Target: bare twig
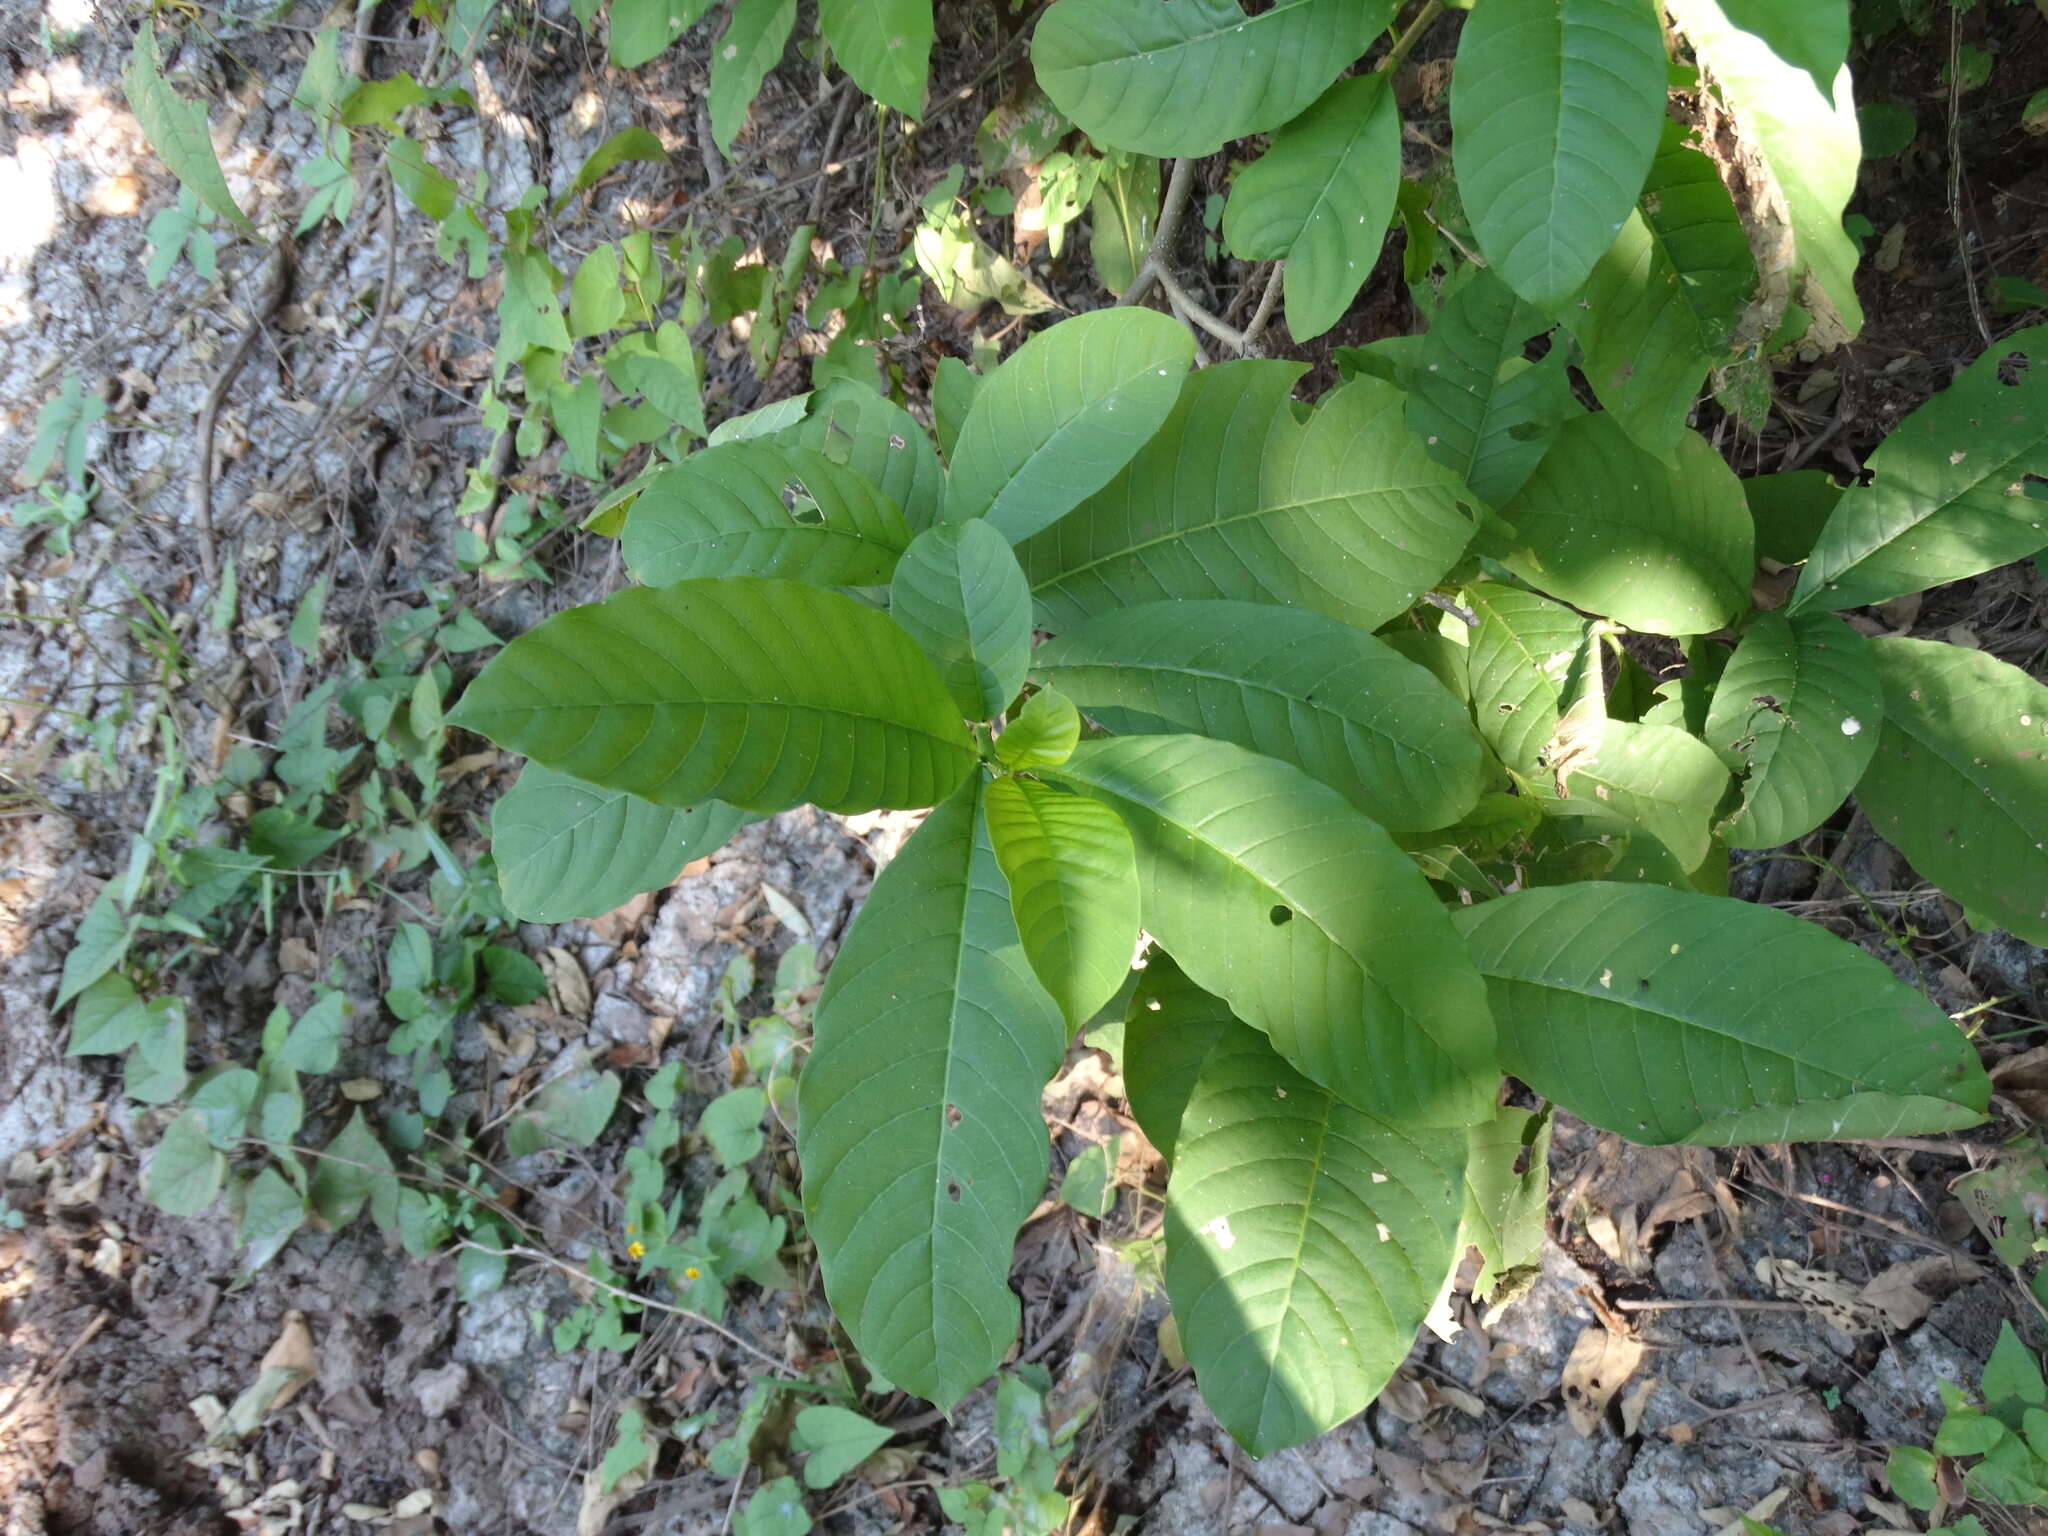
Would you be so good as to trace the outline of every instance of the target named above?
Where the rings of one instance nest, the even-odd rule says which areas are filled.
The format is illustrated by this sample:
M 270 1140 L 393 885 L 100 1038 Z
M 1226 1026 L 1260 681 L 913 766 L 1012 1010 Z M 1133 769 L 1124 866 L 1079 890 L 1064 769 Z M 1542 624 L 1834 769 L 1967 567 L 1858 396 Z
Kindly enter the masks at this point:
M 1948 83 L 1947 118 L 1947 188 L 1949 209 L 1973 320 L 1986 346 L 1993 345 L 1993 337 L 1984 312 L 1963 215 L 1962 190 L 1962 159 L 1960 139 L 1960 8 L 1952 10 L 1947 59 Z
M 0 1405 L 0 1421 L 10 1417 L 19 1405 L 40 1399 L 62 1376 L 72 1360 L 112 1319 L 109 1313 L 102 1311 L 95 1315 L 58 1357 L 31 1390 L 32 1378 L 25 1376 L 5 1403 Z
M 820 174 L 815 182 L 805 222 L 814 225 L 819 222 L 830 183 L 834 155 L 857 92 L 841 92 L 839 103 L 827 132 L 819 158 Z
M 270 272 L 261 297 L 254 307 L 248 325 L 228 355 L 202 403 L 195 428 L 196 455 L 189 499 L 199 539 L 204 574 L 209 586 L 216 580 L 219 563 L 213 516 L 213 442 L 219 410 L 231 386 L 263 330 L 281 304 L 288 287 L 294 252 L 289 236 L 280 237 L 269 259 Z
M 1183 288 L 1163 264 L 1155 270 L 1154 277 L 1162 289 L 1167 293 L 1182 317 L 1205 330 L 1241 354 L 1247 350 L 1248 334 L 1231 326 L 1208 311 Z

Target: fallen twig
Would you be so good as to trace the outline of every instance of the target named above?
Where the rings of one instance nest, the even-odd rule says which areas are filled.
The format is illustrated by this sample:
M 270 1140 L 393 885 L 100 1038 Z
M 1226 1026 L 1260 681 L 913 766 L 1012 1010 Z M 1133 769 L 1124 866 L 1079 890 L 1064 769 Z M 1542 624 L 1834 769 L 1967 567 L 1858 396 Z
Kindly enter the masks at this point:
M 198 536 L 204 574 L 209 587 L 217 578 L 219 561 L 213 521 L 213 442 L 219 410 L 231 386 L 262 331 L 282 303 L 295 259 L 291 238 L 281 236 L 269 259 L 271 273 L 246 329 L 231 350 L 202 403 L 195 427 L 197 452 L 190 492 L 190 505 Z

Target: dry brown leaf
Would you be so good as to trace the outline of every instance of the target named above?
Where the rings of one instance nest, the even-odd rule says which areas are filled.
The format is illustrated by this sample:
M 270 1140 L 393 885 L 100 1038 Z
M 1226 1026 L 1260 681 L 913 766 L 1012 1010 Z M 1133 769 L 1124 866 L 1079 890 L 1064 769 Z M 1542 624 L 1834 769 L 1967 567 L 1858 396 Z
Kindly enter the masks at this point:
M 1912 1327 L 1927 1316 L 1938 1298 L 1922 1285 L 1933 1287 L 1943 1294 L 1983 1277 L 1981 1268 L 1965 1258 L 1934 1255 L 1893 1264 L 1863 1287 L 1860 1298 L 1864 1305 L 1875 1309 L 1892 1329 L 1901 1330 Z
M 581 964 L 569 950 L 560 946 L 548 946 L 543 951 L 540 963 L 548 988 L 551 1005 L 557 1014 L 582 1022 L 590 1019 L 593 1003 L 591 987 Z
M 1419 1425 L 1427 1418 L 1433 1406 L 1429 1394 L 1418 1380 L 1404 1372 L 1397 1372 L 1382 1391 L 1378 1401 L 1380 1408 L 1404 1422 Z
M 1683 1445 L 1692 1443 L 1695 1438 L 1695 1431 L 1689 1422 L 1680 1422 L 1667 1426 L 1662 1432 L 1671 1443 Z
M 1571 1427 L 1583 1438 L 1592 1436 L 1613 1397 L 1634 1373 L 1646 1352 L 1641 1341 L 1597 1325 L 1582 1330 L 1563 1369 L 1562 1390 Z
M 1778 1295 L 1807 1305 L 1838 1331 L 1852 1335 L 1881 1332 L 1883 1319 L 1879 1308 L 1864 1301 L 1860 1287 L 1834 1274 L 1766 1256 L 1756 1262 L 1755 1272 L 1759 1280 Z
M 1657 1377 L 1651 1376 L 1643 1379 L 1634 1385 L 1622 1399 L 1620 1410 L 1625 1438 L 1634 1438 L 1639 1432 L 1642 1418 L 1657 1384 Z

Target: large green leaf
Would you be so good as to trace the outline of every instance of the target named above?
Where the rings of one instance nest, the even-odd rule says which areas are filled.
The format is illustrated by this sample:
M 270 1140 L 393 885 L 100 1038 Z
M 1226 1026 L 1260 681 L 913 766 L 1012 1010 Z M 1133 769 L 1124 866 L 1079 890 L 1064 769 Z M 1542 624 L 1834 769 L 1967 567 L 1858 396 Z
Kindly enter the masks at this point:
M 1755 526 L 1758 556 L 1786 565 L 1796 565 L 1808 558 L 1845 489 L 1823 470 L 1797 470 L 1745 477 L 1742 484 Z
M 1658 142 L 1667 91 L 1667 66 L 1658 11 L 1644 0 L 1488 0 L 1473 10 L 1460 37 L 1451 93 L 1452 151 L 1460 191 L 1482 251 L 1505 282 L 1536 307 L 1557 314 L 1576 294 L 1636 203 Z
M 1395 0 L 1285 0 L 1251 19 L 1231 0 L 1062 0 L 1039 21 L 1031 51 L 1038 81 L 1057 107 L 1097 144 L 1159 156 L 1206 155 L 1235 139 L 1280 127 L 1308 107 L 1391 18 Z
M 1284 293 L 1288 328 L 1298 342 L 1318 337 L 1341 319 L 1376 262 L 1392 214 L 1401 171 L 1400 116 L 1385 76 L 1374 74 L 1340 81 L 1277 133 L 1265 154 L 1235 178 L 1224 210 L 1223 231 L 1232 252 L 1244 259 L 1285 258 Z
M 1731 623 L 1747 607 L 1754 560 L 1753 529 L 1738 479 L 1718 453 L 1698 434 L 1685 431 L 1677 441 L 1674 464 L 1666 465 L 1631 441 L 1610 412 L 1580 416 L 1565 424 L 1553 449 L 1502 516 L 1516 528 L 1516 540 L 1504 563 L 1521 579 L 1579 608 L 1613 618 L 1635 629 L 1676 636 L 1710 632 Z
M 1160 207 L 1160 161 L 1152 156 L 1112 150 L 1105 161 L 1090 202 L 1091 227 L 1090 254 L 1100 283 L 1112 294 L 1120 297 L 1133 281 L 1148 252 Z
M 1422 340 L 1422 353 L 1407 400 L 1407 427 L 1423 440 L 1431 457 L 1461 476 L 1480 498 L 1495 508 L 1512 500 L 1554 442 L 1571 399 L 1564 347 L 1555 345 L 1535 365 L 1524 363 L 1524 349 L 1530 338 L 1551 329 L 1552 322 L 1522 300 L 1488 269 L 1472 269 L 1470 276 L 1447 297 Z
M 1527 891 L 1459 911 L 1453 916 L 1493 994 L 1505 1068 L 1586 1121 L 1641 1143 L 1752 1144 L 1949 1130 L 1979 1122 L 1988 1102 L 1988 1081 L 1967 1038 L 1918 992 L 1898 981 L 1884 964 L 1822 929 L 1772 908 L 1650 885 L 1593 882 Z
M 823 586 L 885 584 L 912 535 L 900 510 L 868 481 L 809 449 L 762 441 L 739 441 L 708 448 L 654 478 L 633 504 L 622 538 L 622 555 L 635 577 L 650 587 L 692 578 L 740 575 L 781 577 Z
M 1330 394 L 1305 425 L 1295 421 L 1287 398 L 1302 365 L 1273 361 L 1222 363 L 1190 375 L 1170 418 L 1124 471 L 1073 515 L 1020 547 L 1019 555 L 1048 628 L 1065 629 L 1094 614 L 1161 598 L 1234 598 L 1312 609 L 1369 631 L 1406 610 L 1456 563 L 1474 531 L 1473 497 L 1452 472 L 1435 463 L 1403 424 L 1404 397 L 1382 379 L 1359 377 Z
M 1205 1401 L 1226 1429 L 1255 1456 L 1303 1443 L 1365 1409 L 1411 1351 L 1415 1336 L 1455 1259 L 1466 1137 L 1457 1129 L 1424 1129 L 1359 1110 L 1294 1070 L 1258 1031 L 1231 1020 L 1203 1062 L 1179 1126 L 1166 1212 L 1167 1292 Z
M 1759 188 L 1758 213 L 1789 228 L 1793 245 L 1791 277 L 1812 279 L 1793 295 L 1822 321 L 1816 338 L 1831 344 L 1859 332 L 1863 315 L 1853 287 L 1858 251 L 1843 228 L 1842 215 L 1855 188 L 1862 141 L 1846 65 L 1834 75 L 1832 94 L 1817 86 L 1804 69 L 1781 58 L 1767 41 L 1730 20 L 1731 12 L 1754 9 L 1717 0 L 1669 0 L 1668 7 L 1732 114 L 1740 137 L 1759 159 L 1760 179 L 1776 182 L 1774 199 L 1768 184 Z
M 1842 492 L 1804 568 L 1791 606 L 1837 609 L 1877 602 L 1982 572 L 2048 548 L 2048 506 L 2023 492 L 2027 477 L 2048 478 L 2048 324 L 2021 331 L 1987 350 L 1946 389 L 1911 413 L 1871 454 L 1865 464 L 1873 479 Z
M 506 909 L 522 921 L 553 923 L 602 915 L 640 894 L 665 887 L 692 860 L 722 845 L 750 817 L 711 800 L 685 810 L 664 806 L 578 780 L 531 762 L 491 810 L 491 846 Z
M 799 1147 L 808 1230 L 818 1249 L 828 1300 L 863 1355 L 898 1385 L 947 1408 L 996 1369 L 1016 1334 L 1020 1309 L 1008 1283 L 1014 1232 L 1044 1191 L 1049 1149 L 1038 1097 L 1060 1061 L 1068 1036 L 1057 1006 L 1031 975 L 1012 917 L 1010 899 L 979 812 L 983 781 L 977 776 L 931 813 L 899 856 L 881 872 L 828 977 L 817 1007 L 815 1046 L 800 1080 Z
M 1557 728 L 1562 704 L 1587 665 L 1586 620 L 1559 603 L 1505 583 L 1479 582 L 1463 590 L 1461 600 L 1480 621 L 1466 639 L 1467 684 L 1474 719 L 1480 731 L 1504 763 L 1526 777 L 1539 772 L 1542 754 Z
M 965 718 L 988 719 L 1001 712 L 1023 685 L 1031 648 L 1031 598 L 1010 542 L 982 519 L 962 523 L 935 526 L 916 536 L 896 568 L 890 588 L 890 614 L 935 663 L 943 682 Z
M 1070 1029 L 1079 1029 L 1116 994 L 1129 970 L 1139 935 L 1139 890 L 1131 835 L 1113 811 L 1100 802 L 1014 776 L 991 783 L 985 792 L 985 811 L 992 848 L 1010 886 L 1012 904 L 1025 954 L 1039 980 L 1058 1003 Z
M 1850 0 L 1721 0 L 1720 8 L 1730 24 L 1761 39 L 1782 60 L 1809 73 L 1816 87 L 1831 100 L 1834 83 L 1846 60 L 1851 39 Z
M 666 49 L 710 8 L 711 0 L 612 0 L 609 24 L 609 52 L 613 63 L 624 68 L 635 68 L 652 60 Z
M 1551 1138 L 1551 1118 L 1506 1105 L 1491 1120 L 1469 1128 L 1460 1238 L 1478 1249 L 1483 1263 L 1471 1286 L 1474 1297 L 1486 1298 L 1509 1271 L 1538 1263 L 1545 1239 L 1549 1187 L 1548 1156 Z
M 1569 794 L 1577 798 L 1592 798 L 1665 844 L 1686 872 L 1700 868 L 1711 852 L 1711 826 L 1729 782 L 1728 770 L 1713 750 L 1687 731 L 1667 725 L 1575 718 L 1567 750 L 1553 761 L 1561 779 L 1568 773 Z M 1551 787 L 1538 780 L 1539 792 Z
M 1164 735 L 1086 742 L 1051 777 L 1071 784 L 1116 809 L 1135 839 L 1145 927 L 1166 944 L 1195 982 L 1225 998 L 1239 1016 L 1267 1033 L 1290 1062 L 1360 1107 L 1425 1124 L 1466 1125 L 1490 1112 L 1496 1075 L 1484 994 L 1426 881 L 1386 832 L 1333 791 L 1290 765 L 1199 736 Z
M 1241 1027 L 1225 1002 L 1194 984 L 1162 947 L 1150 947 L 1126 1013 L 1123 1057 L 1126 1086 L 1131 1112 L 1155 1148 L 1171 1164 L 1185 1107 L 1210 1052 L 1228 1031 Z
M 1736 848 L 1770 848 L 1805 835 L 1838 809 L 1864 772 L 1877 746 L 1884 696 L 1865 639 L 1831 614 L 1815 613 L 1792 617 L 1769 611 L 1756 615 L 1719 681 L 1705 725 L 1706 740 L 1737 772 L 1745 772 L 1742 809 L 1720 830 L 1725 842 Z
M 810 801 L 834 811 L 927 806 L 949 793 L 973 767 L 974 753 L 957 708 L 930 663 L 902 630 L 882 614 L 837 593 L 787 581 L 735 576 L 626 590 L 598 603 L 570 609 L 510 642 L 471 685 L 448 720 L 561 772 L 668 806 L 688 807 L 710 798 L 747 810 L 773 812 Z
M 708 95 L 714 142 L 729 159 L 732 145 L 768 72 L 780 61 L 795 22 L 796 0 L 733 0 L 727 26 L 712 51 L 710 85 Z
M 153 20 L 147 19 L 136 35 L 132 51 L 122 74 L 123 91 L 148 143 L 182 184 L 215 213 L 241 231 L 254 234 L 254 227 L 233 198 L 215 152 L 205 108 L 179 95 L 162 76 L 159 50 Z
M 912 531 L 927 529 L 938 520 L 945 487 L 945 472 L 925 430 L 903 407 L 850 380 L 834 380 L 809 395 L 802 419 L 774 433 L 774 440 L 813 450 L 867 480 L 900 509 Z
M 934 37 L 932 0 L 820 0 L 819 25 L 835 56 L 865 95 L 915 120 L 923 115 L 930 52 Z
M 1670 457 L 1708 370 L 1727 356 L 1730 334 L 1757 283 L 1757 270 L 1736 209 L 1711 160 L 1686 144 L 1690 127 L 1670 121 L 1637 208 L 1589 276 L 1581 304 L 1567 308 L 1566 319 L 1585 352 L 1584 373 L 1601 402 L 1637 443 L 1663 459 Z
M 1189 600 L 1142 604 L 1096 617 L 1040 647 L 1032 671 L 1072 697 L 1100 724 L 1119 735 L 1178 730 L 1215 737 L 1291 763 L 1341 792 L 1369 816 L 1392 829 L 1423 829 L 1453 823 L 1474 805 L 1483 787 L 1483 750 L 1462 707 L 1426 670 L 1362 631 L 1306 610 L 1223 600 Z
M 982 516 L 1014 543 L 1053 523 L 1101 488 L 1126 465 L 1169 415 L 1195 352 L 1187 328 L 1157 311 L 1123 308 L 1097 311 L 1062 322 L 1031 338 L 979 385 L 952 455 L 945 514 L 949 522 Z
M 1856 793 L 1875 827 L 1904 853 L 1919 873 L 1961 902 L 1973 926 L 2007 930 L 2035 944 L 2048 944 L 2048 730 L 2048 686 L 1982 651 L 1936 642 L 1889 638 L 1870 645 L 1884 691 L 1884 724 L 1876 754 Z

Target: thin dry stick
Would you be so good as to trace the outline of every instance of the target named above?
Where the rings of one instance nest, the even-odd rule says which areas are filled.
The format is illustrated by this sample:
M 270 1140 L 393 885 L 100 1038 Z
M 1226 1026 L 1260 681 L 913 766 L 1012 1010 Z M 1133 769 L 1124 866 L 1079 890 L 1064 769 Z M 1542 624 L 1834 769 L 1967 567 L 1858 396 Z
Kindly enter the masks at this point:
M 843 92 L 825 138 L 819 158 L 820 174 L 815 182 L 805 222 L 815 226 L 820 220 L 832 172 L 833 158 L 857 92 Z
M 1136 276 L 1118 301 L 1118 307 L 1132 306 L 1141 301 L 1163 269 L 1190 195 L 1195 162 L 1191 156 L 1174 160 L 1153 240 Z
M 229 389 L 268 322 L 283 302 L 293 262 L 293 248 L 289 237 L 281 237 L 269 259 L 270 275 L 249 323 L 225 361 L 203 401 L 195 428 L 197 452 L 190 492 L 190 505 L 198 533 L 204 574 L 209 586 L 216 580 L 219 562 L 213 515 L 213 441 L 219 411 Z
M 17 1387 L 5 1404 L 0 1404 L 0 1421 L 10 1417 L 24 1399 L 31 1403 L 39 1399 L 61 1378 L 71 1361 L 111 1320 L 111 1315 L 103 1310 L 95 1316 L 57 1359 L 45 1375 L 31 1387 L 31 1381 L 26 1379 Z
M 1962 159 L 1960 141 L 1960 8 L 1952 12 L 1948 54 L 1947 148 L 1948 168 L 1948 203 L 1973 320 L 1986 346 L 1993 345 L 1993 338 L 1983 308 L 1963 216 L 1962 195 Z

